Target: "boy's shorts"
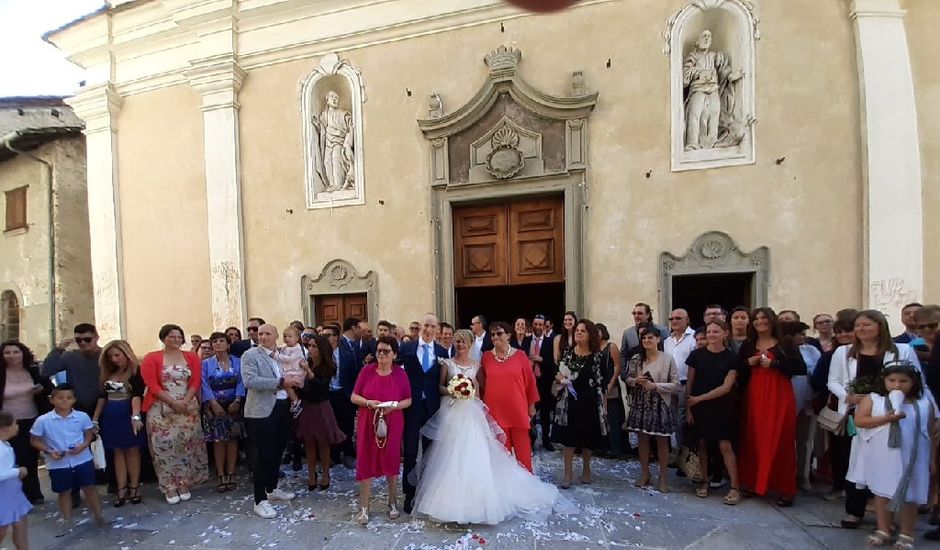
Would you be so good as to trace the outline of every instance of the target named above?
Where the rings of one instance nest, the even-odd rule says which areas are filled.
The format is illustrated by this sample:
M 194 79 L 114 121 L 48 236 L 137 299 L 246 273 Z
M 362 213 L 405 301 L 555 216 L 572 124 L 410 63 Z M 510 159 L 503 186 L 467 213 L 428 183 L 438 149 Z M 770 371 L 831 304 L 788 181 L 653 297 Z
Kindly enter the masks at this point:
M 81 488 L 96 485 L 96 475 L 92 459 L 70 468 L 58 468 L 49 470 L 49 474 L 52 490 L 56 493 L 70 492 L 75 488 Z

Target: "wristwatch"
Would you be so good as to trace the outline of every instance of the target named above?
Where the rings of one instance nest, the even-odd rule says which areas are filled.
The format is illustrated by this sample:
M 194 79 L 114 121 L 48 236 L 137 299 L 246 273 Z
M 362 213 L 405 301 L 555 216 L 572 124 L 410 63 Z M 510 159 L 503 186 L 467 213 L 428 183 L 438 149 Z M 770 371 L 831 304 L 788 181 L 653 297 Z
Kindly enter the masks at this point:
M 140 415 L 132 415 L 131 418 L 132 421 L 141 421 L 142 419 Z

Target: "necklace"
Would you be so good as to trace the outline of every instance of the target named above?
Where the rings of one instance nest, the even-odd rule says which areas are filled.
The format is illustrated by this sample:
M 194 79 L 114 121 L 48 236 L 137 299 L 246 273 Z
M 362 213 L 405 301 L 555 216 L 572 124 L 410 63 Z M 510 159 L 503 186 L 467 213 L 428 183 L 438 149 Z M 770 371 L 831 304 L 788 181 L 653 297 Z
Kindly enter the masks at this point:
M 506 362 L 511 355 L 512 355 L 515 350 L 515 348 L 510 347 L 506 354 L 501 358 L 497 352 L 495 348 L 493 351 L 493 355 L 497 362 L 502 363 Z

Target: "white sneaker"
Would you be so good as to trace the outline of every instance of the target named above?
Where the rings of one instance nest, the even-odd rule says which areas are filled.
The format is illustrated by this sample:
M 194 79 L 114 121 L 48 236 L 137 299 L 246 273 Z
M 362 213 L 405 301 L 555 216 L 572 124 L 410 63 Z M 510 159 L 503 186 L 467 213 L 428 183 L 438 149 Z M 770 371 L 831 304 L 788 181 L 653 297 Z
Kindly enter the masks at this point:
M 175 494 L 167 492 L 165 496 L 166 502 L 171 505 L 179 504 L 181 497 L 178 493 L 174 492 Z
M 269 501 L 265 500 L 254 505 L 253 512 L 258 516 L 264 519 L 272 519 L 277 517 L 277 513 L 272 506 Z
M 275 489 L 275 490 L 267 494 L 269 500 L 282 500 L 284 501 L 289 500 L 293 500 L 296 496 L 294 492 L 284 491 L 278 488 Z
M 191 493 L 187 491 L 188 492 L 180 493 L 178 498 L 182 501 L 189 501 L 192 497 Z

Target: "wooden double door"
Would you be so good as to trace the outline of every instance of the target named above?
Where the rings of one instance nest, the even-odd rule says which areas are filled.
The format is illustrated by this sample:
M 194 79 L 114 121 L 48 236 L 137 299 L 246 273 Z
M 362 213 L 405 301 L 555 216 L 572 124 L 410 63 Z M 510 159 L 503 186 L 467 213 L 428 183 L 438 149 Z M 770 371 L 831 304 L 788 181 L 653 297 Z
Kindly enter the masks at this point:
M 368 321 L 368 302 L 366 293 L 358 293 L 356 294 L 321 295 L 315 296 L 315 315 L 316 323 L 323 325 L 333 323 L 342 325 L 344 320 L 351 317 L 355 317 L 361 321 Z
M 491 205 L 454 209 L 455 288 L 506 286 L 564 282 L 565 277 L 564 214 L 563 198 L 558 197 Z

